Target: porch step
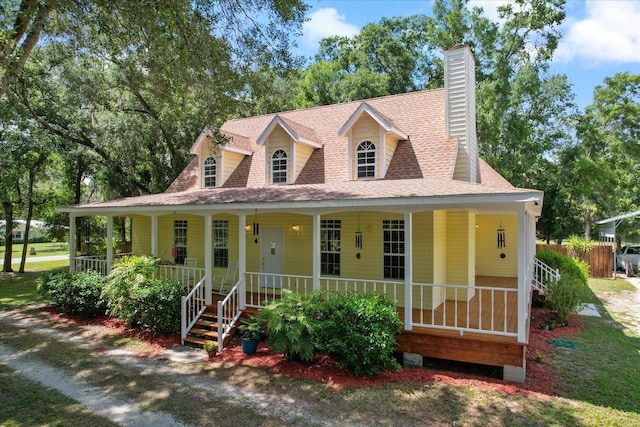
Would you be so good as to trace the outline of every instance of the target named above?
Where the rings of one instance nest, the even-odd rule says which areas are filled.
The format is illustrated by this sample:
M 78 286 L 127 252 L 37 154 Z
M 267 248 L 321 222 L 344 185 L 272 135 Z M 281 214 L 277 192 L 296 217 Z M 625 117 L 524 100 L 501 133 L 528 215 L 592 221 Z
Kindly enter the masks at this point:
M 189 332 L 187 336 L 184 340 L 185 344 L 195 347 L 203 348 L 204 344 L 209 343 L 217 345 L 218 335 L 218 324 L 217 307 L 213 305 L 207 308 L 196 322 L 194 326 Z M 226 346 L 233 335 L 235 328 L 235 326 L 225 340 L 224 346 Z

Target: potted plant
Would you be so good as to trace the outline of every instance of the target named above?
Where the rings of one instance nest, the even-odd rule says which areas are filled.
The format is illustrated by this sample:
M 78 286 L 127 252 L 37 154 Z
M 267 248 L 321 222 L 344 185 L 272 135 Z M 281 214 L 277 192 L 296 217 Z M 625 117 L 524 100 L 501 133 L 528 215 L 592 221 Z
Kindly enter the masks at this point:
M 262 321 L 256 315 L 250 315 L 249 317 L 241 320 L 242 324 L 238 327 L 242 338 L 242 350 L 245 354 L 250 355 L 254 354 L 257 350 L 258 344 L 260 340 L 264 335 L 264 329 Z
M 211 342 L 208 342 L 204 343 L 203 348 L 207 353 L 209 359 L 212 359 L 216 354 L 217 350 L 217 346 L 215 343 Z

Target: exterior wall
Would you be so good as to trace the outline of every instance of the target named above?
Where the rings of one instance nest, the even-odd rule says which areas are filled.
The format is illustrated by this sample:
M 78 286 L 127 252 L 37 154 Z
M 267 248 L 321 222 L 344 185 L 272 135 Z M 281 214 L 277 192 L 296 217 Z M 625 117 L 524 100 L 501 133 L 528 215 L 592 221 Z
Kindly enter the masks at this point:
M 204 268 L 205 263 L 204 252 L 204 237 L 205 233 L 204 226 L 204 217 L 185 214 L 173 214 L 158 217 L 158 255 L 162 261 L 174 262 L 174 258 L 172 257 L 174 220 L 187 220 L 187 256 L 191 258 L 197 258 L 197 268 Z
M 284 255 L 283 266 L 284 274 L 311 276 L 313 271 L 312 246 L 312 217 L 304 215 L 281 213 L 275 214 L 258 214 L 257 219 L 260 232 L 266 229 L 283 229 L 283 235 Z M 246 235 L 246 243 L 247 253 L 246 257 L 247 271 L 254 272 L 260 272 L 260 235 L 254 236 L 250 230 Z M 300 230 L 297 235 L 292 229 L 292 225 L 300 225 Z M 255 216 L 247 216 L 247 224 L 252 224 Z
M 132 215 L 132 251 L 134 255 L 142 255 L 151 254 L 151 216 Z
M 476 271 L 479 276 L 517 277 L 518 273 L 518 245 L 517 214 L 511 214 L 509 215 L 477 215 L 476 220 L 477 224 L 476 255 Z M 500 250 L 497 245 L 497 230 L 501 227 L 505 229 L 506 246 Z M 503 258 L 499 257 L 502 253 L 506 256 Z
M 422 212 L 413 214 L 413 281 L 421 283 L 434 283 L 434 251 L 435 247 L 434 242 L 434 214 L 432 210 L 428 212 Z M 413 298 L 417 298 L 416 293 Z
M 222 151 L 223 155 L 223 159 L 222 163 L 223 169 L 223 174 L 222 183 L 226 182 L 226 181 L 232 174 L 244 158 L 245 156 L 241 154 L 227 151 Z
M 447 212 L 447 279 L 446 284 L 455 285 L 464 285 L 475 286 L 475 213 L 471 212 Z M 447 298 L 454 298 L 455 290 L 451 289 L 447 293 Z M 468 299 L 474 295 L 471 290 L 466 296 Z M 465 296 L 457 294 L 458 300 L 463 300 Z
M 351 163 L 352 179 L 357 179 L 357 155 L 356 150 L 358 145 L 362 142 L 366 140 L 372 141 L 375 145 L 376 149 L 376 178 L 380 178 L 380 164 L 382 144 L 379 138 L 379 124 L 367 114 L 363 114 L 354 125 L 351 130 L 352 140 L 350 149 L 351 157 Z
M 294 144 L 295 154 L 295 175 L 292 180 L 292 181 L 296 179 L 306 164 L 309 158 L 313 154 L 314 148 L 309 146 L 297 143 L 299 144 Z
M 385 142 L 384 146 L 385 152 L 385 161 L 384 170 L 387 171 L 395 151 L 398 144 L 398 141 L 390 135 L 385 135 Z
M 291 163 L 294 156 L 291 150 L 291 138 L 287 132 L 279 126 L 276 127 L 269 136 L 267 146 L 267 169 L 268 173 L 267 182 L 272 184 L 272 173 L 271 169 L 272 165 L 272 157 L 275 151 L 281 149 L 285 151 L 287 155 L 287 183 L 291 183 L 291 174 L 292 168 Z

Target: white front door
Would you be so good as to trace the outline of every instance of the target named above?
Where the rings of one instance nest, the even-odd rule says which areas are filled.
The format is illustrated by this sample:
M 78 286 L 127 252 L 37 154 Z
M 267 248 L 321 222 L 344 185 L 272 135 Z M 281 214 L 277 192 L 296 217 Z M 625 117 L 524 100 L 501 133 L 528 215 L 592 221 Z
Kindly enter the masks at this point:
M 261 275 L 261 286 L 281 288 L 282 282 L 280 276 L 272 276 L 271 274 L 279 275 L 283 273 L 283 255 L 284 251 L 283 244 L 283 229 L 264 229 L 260 231 L 260 273 L 268 273 L 268 275 Z

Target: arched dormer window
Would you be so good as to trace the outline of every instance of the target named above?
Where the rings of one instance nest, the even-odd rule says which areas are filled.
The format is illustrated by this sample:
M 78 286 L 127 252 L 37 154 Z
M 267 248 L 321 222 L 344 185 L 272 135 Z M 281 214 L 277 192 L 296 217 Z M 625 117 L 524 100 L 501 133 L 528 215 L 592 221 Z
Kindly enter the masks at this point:
M 357 178 L 375 178 L 376 154 L 376 149 L 375 144 L 371 141 L 365 140 L 358 145 L 356 150 L 357 154 Z
M 272 183 L 287 183 L 287 153 L 283 150 L 276 150 L 272 156 Z
M 212 157 L 207 157 L 204 162 L 204 188 L 211 188 L 216 187 L 216 160 Z

